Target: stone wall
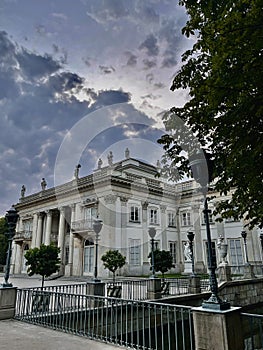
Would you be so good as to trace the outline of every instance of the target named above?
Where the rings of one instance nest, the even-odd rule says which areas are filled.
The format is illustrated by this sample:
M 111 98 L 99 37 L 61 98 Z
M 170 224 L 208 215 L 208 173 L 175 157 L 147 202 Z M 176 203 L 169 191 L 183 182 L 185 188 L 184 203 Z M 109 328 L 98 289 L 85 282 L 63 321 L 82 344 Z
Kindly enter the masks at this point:
M 221 298 L 230 302 L 231 306 L 244 306 L 251 305 L 263 302 L 263 278 L 257 278 L 255 279 L 245 280 L 231 281 L 222 283 L 219 288 L 219 294 Z

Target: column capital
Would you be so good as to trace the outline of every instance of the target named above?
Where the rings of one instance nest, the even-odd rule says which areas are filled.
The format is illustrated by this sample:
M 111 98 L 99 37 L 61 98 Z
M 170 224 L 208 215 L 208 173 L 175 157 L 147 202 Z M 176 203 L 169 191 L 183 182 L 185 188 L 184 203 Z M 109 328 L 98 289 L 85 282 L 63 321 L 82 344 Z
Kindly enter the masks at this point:
M 50 217 L 52 216 L 52 210 L 45 210 L 45 214 Z

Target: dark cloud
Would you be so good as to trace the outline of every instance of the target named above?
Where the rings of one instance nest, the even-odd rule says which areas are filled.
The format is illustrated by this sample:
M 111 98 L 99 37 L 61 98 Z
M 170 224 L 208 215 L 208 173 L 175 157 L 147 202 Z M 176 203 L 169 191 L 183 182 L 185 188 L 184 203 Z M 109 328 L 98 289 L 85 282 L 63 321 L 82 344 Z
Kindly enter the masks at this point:
M 125 53 L 127 57 L 128 55 L 127 66 L 132 67 L 136 66 L 137 62 L 137 56 L 134 54 L 128 51 L 126 52 Z
M 146 39 L 139 47 L 140 50 L 145 50 L 148 56 L 156 56 L 159 54 L 159 50 L 157 38 L 152 34 L 150 34 Z
M 36 53 L 31 53 L 23 49 L 16 56 L 19 66 L 21 73 L 26 77 L 32 79 L 38 78 L 42 77 L 42 78 L 55 72 L 59 70 L 61 66 L 58 62 L 54 61 L 52 57 L 48 55 L 43 56 L 35 54 Z
M 0 193 L 1 201 L 0 208 L 2 212 L 19 199 L 21 185 L 25 184 L 29 193 L 40 189 L 40 181 L 43 176 L 47 179 L 49 186 L 53 186 L 53 175 L 57 152 L 67 131 L 84 116 L 102 107 L 130 101 L 130 94 L 120 90 L 97 91 L 86 86 L 86 80 L 73 72 L 64 71 L 60 63 L 50 56 L 33 53 L 13 43 L 5 32 L 0 32 L 0 47 L 1 51 L 0 62 L 0 101 L 1 105 L 0 154 L 1 163 L 5 165 L 0 172 Z M 78 94 L 82 94 L 82 100 L 78 99 Z
M 150 69 L 156 66 L 157 65 L 156 61 L 145 59 L 143 60 L 144 68 L 145 69 Z
M 115 70 L 112 66 L 107 67 L 109 66 L 104 66 L 100 65 L 99 68 L 101 73 L 106 74 L 110 74 L 116 71 Z

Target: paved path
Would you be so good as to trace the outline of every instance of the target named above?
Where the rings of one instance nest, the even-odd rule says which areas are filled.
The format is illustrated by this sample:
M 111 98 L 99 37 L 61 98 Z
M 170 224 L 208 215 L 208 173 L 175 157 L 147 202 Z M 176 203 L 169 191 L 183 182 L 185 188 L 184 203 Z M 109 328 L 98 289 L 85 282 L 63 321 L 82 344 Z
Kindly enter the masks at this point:
M 86 338 L 57 331 L 51 329 L 14 320 L 2 320 L 0 323 L 0 349 L 3 350 L 84 350 L 111 350 L 116 349 L 117 346 L 109 345 L 101 342 L 90 340 Z
M 117 346 L 111 345 L 96 341 L 90 340 L 86 338 L 66 333 L 39 326 L 26 323 L 11 319 L 12 320 L 0 320 L 0 350 L 84 350 L 112 350 L 117 348 Z M 15 277 L 11 276 L 9 280 L 13 285 L 15 287 L 21 288 L 32 287 L 41 287 L 41 278 L 37 277 Z M 77 280 L 69 280 L 57 279 L 55 280 L 44 281 L 46 286 L 51 285 L 72 284 L 79 283 Z M 0 274 L 0 282 L 2 284 L 3 274 Z

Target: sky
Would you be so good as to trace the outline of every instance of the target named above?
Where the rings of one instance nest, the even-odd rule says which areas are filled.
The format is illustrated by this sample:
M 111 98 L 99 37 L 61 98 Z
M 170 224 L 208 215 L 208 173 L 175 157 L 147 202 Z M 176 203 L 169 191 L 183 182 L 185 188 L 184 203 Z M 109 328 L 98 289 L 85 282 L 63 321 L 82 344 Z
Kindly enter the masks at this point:
M 173 106 L 182 106 L 188 98 L 187 91 L 170 92 L 170 87 L 174 76 L 181 66 L 181 54 L 192 46 L 193 42 L 182 35 L 181 30 L 187 20 L 185 9 L 174 0 L 0 0 L 0 115 L 1 119 L 0 138 L 0 215 L 4 215 L 11 205 L 18 202 L 22 185 L 26 186 L 26 196 L 41 190 L 40 183 L 42 178 L 46 178 L 47 188 L 72 179 L 75 165 L 81 164 L 80 177 L 84 176 L 96 169 L 99 157 L 103 162 L 103 166 L 107 166 L 107 155 L 112 150 L 115 162 L 123 159 L 126 147 L 130 148 L 130 156 L 154 164 L 161 158 L 163 151 L 156 141 L 165 132 L 162 122 L 162 114 Z M 71 160 L 67 169 L 57 176 L 57 163 L 61 156 Z M 64 141 L 74 137 L 74 148 Z

